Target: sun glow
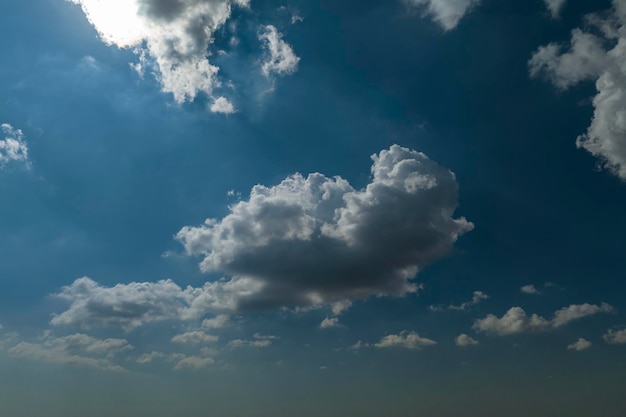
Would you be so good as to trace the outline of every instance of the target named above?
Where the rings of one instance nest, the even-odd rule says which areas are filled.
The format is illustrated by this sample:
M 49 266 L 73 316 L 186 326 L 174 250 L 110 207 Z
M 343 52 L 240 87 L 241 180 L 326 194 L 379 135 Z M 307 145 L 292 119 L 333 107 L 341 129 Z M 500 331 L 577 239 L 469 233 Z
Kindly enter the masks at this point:
M 139 14 L 139 6 L 137 0 L 67 0 L 73 3 L 80 5 L 91 24 L 95 27 L 103 41 L 109 44 L 113 44 L 122 48 L 135 46 L 141 43 L 145 38 L 146 32 L 144 23 Z

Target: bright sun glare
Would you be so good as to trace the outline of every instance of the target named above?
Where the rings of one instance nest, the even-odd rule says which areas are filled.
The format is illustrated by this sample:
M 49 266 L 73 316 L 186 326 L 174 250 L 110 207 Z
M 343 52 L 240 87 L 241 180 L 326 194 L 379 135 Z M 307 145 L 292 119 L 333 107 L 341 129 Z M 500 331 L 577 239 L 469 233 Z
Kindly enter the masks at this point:
M 137 45 L 144 39 L 145 31 L 144 23 L 138 14 L 138 4 L 137 0 L 69 0 L 72 2 L 81 5 L 90 22 L 97 30 L 104 41 L 109 44 L 114 44 L 120 47 L 129 47 Z

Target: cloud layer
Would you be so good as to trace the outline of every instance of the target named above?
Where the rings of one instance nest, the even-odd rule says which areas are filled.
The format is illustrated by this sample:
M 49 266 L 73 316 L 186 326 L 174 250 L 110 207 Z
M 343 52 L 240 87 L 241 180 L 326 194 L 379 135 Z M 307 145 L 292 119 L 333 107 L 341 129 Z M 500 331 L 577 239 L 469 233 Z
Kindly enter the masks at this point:
M 188 254 L 202 256 L 201 269 L 206 272 L 219 271 L 229 275 L 233 284 L 245 280 L 249 293 L 236 299 L 237 309 L 308 306 L 380 295 L 400 296 L 416 291 L 418 287 L 411 281 L 424 266 L 448 254 L 457 238 L 474 227 L 463 218 L 456 219 L 452 217 L 457 205 L 457 183 L 453 174 L 429 159 L 424 154 L 395 145 L 373 156 L 372 180 L 364 190 L 356 190 L 342 177 L 329 178 L 319 173 L 310 174 L 308 178 L 296 173 L 273 187 L 258 185 L 253 188 L 248 199 L 230 206 L 230 214 L 220 220 L 208 219 L 203 226 L 186 226 L 176 235 Z
M 544 76 L 561 89 L 566 89 L 585 80 L 595 81 L 597 93 L 593 101 L 594 115 L 587 132 L 577 138 L 577 146 L 583 148 L 599 159 L 601 164 L 624 181 L 626 177 L 626 32 L 624 26 L 626 22 L 626 3 L 614 0 L 612 12 L 602 15 L 592 15 L 587 18 L 588 30 L 577 29 L 573 30 L 569 45 L 553 43 L 540 47 L 534 54 L 529 63 L 530 74 L 534 77 Z

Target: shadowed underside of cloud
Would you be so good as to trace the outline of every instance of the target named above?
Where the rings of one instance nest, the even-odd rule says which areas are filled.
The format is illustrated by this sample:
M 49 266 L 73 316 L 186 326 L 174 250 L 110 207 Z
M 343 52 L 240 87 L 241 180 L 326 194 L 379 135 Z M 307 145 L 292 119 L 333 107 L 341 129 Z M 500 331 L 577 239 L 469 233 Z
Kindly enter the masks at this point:
M 530 74 L 534 77 L 545 76 L 559 88 L 564 90 L 583 81 L 592 80 L 596 83 L 597 94 L 593 101 L 595 111 L 591 124 L 585 134 L 579 136 L 576 143 L 598 158 L 603 166 L 625 181 L 626 179 L 626 3 L 614 0 L 610 13 L 590 15 L 586 18 L 587 30 L 577 29 L 573 30 L 569 45 L 553 43 L 540 47 L 534 54 L 529 63 Z
M 411 7 L 417 7 L 424 10 L 424 14 L 429 16 L 447 31 L 455 28 L 464 15 L 470 11 L 475 6 L 479 4 L 482 0 L 403 0 Z
M 584 303 L 586 304 L 572 305 L 560 309 L 555 312 L 551 320 L 546 319 L 536 314 L 529 316 L 521 307 L 513 307 L 506 312 L 503 316 L 499 318 L 495 315 L 489 314 L 485 318 L 476 320 L 472 326 L 475 331 L 501 335 L 506 335 L 524 333 L 529 332 L 553 330 L 561 327 L 575 320 L 601 313 L 611 313 L 615 311 L 613 307 L 606 303 L 595 305 Z
M 429 159 L 423 154 L 396 145 L 373 156 L 372 180 L 364 190 L 354 190 L 347 181 L 339 177 L 329 178 L 317 172 L 306 177 L 296 174 L 271 187 L 258 185 L 253 188 L 247 201 L 242 201 L 230 207 L 230 214 L 220 220 L 210 219 L 199 227 L 185 226 L 177 235 L 189 255 L 202 255 L 201 269 L 206 272 L 219 271 L 232 277 L 232 282 L 247 280 L 256 284 L 249 295 L 238 298 L 237 307 L 243 309 L 307 306 L 368 297 L 374 295 L 389 295 L 402 296 L 417 290 L 417 286 L 411 281 L 424 266 L 448 254 L 458 236 L 472 229 L 473 225 L 463 218 L 455 220 L 452 216 L 457 204 L 457 183 L 453 174 Z

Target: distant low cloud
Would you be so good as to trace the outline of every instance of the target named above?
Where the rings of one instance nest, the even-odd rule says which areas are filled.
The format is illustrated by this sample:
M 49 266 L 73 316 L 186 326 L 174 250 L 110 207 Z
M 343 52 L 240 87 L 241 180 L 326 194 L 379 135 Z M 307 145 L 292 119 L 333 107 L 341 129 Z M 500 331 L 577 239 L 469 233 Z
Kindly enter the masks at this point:
M 134 348 L 126 340 L 122 339 L 99 339 L 80 333 L 61 337 L 46 336 L 41 343 L 20 342 L 9 350 L 9 354 L 16 357 L 59 364 L 83 366 L 110 371 L 124 371 L 125 369 L 112 361 L 115 354 Z
M 466 334 L 461 334 L 455 338 L 455 344 L 460 347 L 463 347 L 477 345 L 479 344 L 479 342 Z
M 229 206 L 230 213 L 221 220 L 209 219 L 202 226 L 186 226 L 176 235 L 189 255 L 203 256 L 200 266 L 204 272 L 220 271 L 231 276 L 230 284 L 244 290 L 232 301 L 238 310 L 284 307 L 303 307 L 325 304 L 348 306 L 346 301 L 384 295 L 403 296 L 420 288 L 412 280 L 423 267 L 449 254 L 457 237 L 473 229 L 473 225 L 463 218 L 456 219 L 452 217 L 457 204 L 457 184 L 454 174 L 429 159 L 424 154 L 395 145 L 373 156 L 372 180 L 364 190 L 356 190 L 342 177 L 329 178 L 317 172 L 306 177 L 296 173 L 273 187 L 258 185 L 253 188 L 248 199 Z
M 176 343 L 185 344 L 199 344 L 214 343 L 220 340 L 218 336 L 208 334 L 200 330 L 196 330 L 176 335 L 172 338 L 172 342 Z
M 464 302 L 458 305 L 440 305 L 434 306 L 432 305 L 427 308 L 431 311 L 443 311 L 447 310 L 464 311 L 475 305 L 479 304 L 480 302 L 489 298 L 488 295 L 481 291 L 474 291 L 472 299 L 470 301 Z
M 606 302 L 599 305 L 586 304 L 572 305 L 563 308 L 555 312 L 552 319 L 548 320 L 536 314 L 528 316 L 522 308 L 518 307 L 512 307 L 500 318 L 490 314 L 486 318 L 475 320 L 473 327 L 475 331 L 495 334 L 500 335 L 508 335 L 528 332 L 552 330 L 564 326 L 572 321 L 602 313 L 610 313 L 616 310 Z
M 613 344 L 626 344 L 626 329 L 620 330 L 612 330 L 612 329 L 607 331 L 607 332 L 603 337 L 606 343 Z
M 583 338 L 579 338 L 577 341 L 567 346 L 567 350 L 581 351 L 585 350 L 591 347 L 592 343 L 589 341 Z
M 410 332 L 404 331 L 396 335 L 393 334 L 383 337 L 378 343 L 372 345 L 377 348 L 382 348 L 399 347 L 413 350 L 417 350 L 428 346 L 432 346 L 437 343 L 433 340 L 419 336 L 419 334 L 413 331 Z
M 240 348 L 244 347 L 253 348 L 266 348 L 272 345 L 273 341 L 279 338 L 277 336 L 269 335 L 262 335 L 257 333 L 253 336 L 253 340 L 236 339 L 229 342 L 228 346 L 232 348 Z
M 213 318 L 202 320 L 201 327 L 204 329 L 219 329 L 228 326 L 230 323 L 230 316 L 226 315 L 219 315 Z
M 577 146 L 586 150 L 599 159 L 601 165 L 622 179 L 626 181 L 626 117 L 624 113 L 626 106 L 626 30 L 626 2 L 613 0 L 613 9 L 607 13 L 591 15 L 586 18 L 587 29 L 574 29 L 568 44 L 551 43 L 538 49 L 529 61 L 530 75 L 534 77 L 545 77 L 560 89 L 564 90 L 583 81 L 595 81 L 597 92 L 593 104 L 595 111 L 590 125 L 586 133 L 579 136 L 576 142 Z M 556 4 L 560 2 L 550 2 Z
M 530 284 L 529 285 L 525 285 L 520 288 L 520 291 L 525 294 L 536 295 L 540 295 L 541 293 L 541 291 L 537 289 L 534 285 Z
M 28 163 L 28 147 L 23 132 L 19 129 L 15 128 L 9 124 L 4 123 L 0 125 L 0 127 L 2 134 L 0 137 L 0 170 L 8 164 L 12 162 Z
M 447 31 L 454 29 L 465 14 L 469 12 L 473 7 L 479 4 L 482 0 L 404 0 L 405 3 L 412 7 L 417 7 L 423 10 L 424 14 L 429 16 L 443 28 Z
M 300 58 L 294 53 L 293 48 L 282 39 L 282 35 L 273 25 L 268 25 L 263 27 L 259 35 L 259 40 L 261 40 L 266 50 L 266 59 L 262 64 L 262 72 L 265 76 L 269 76 L 273 74 L 278 75 L 288 75 L 296 72 Z
M 214 359 L 210 357 L 191 356 L 187 356 L 182 359 L 174 366 L 174 370 L 191 370 L 196 371 L 205 368 L 209 367 L 215 363 Z

